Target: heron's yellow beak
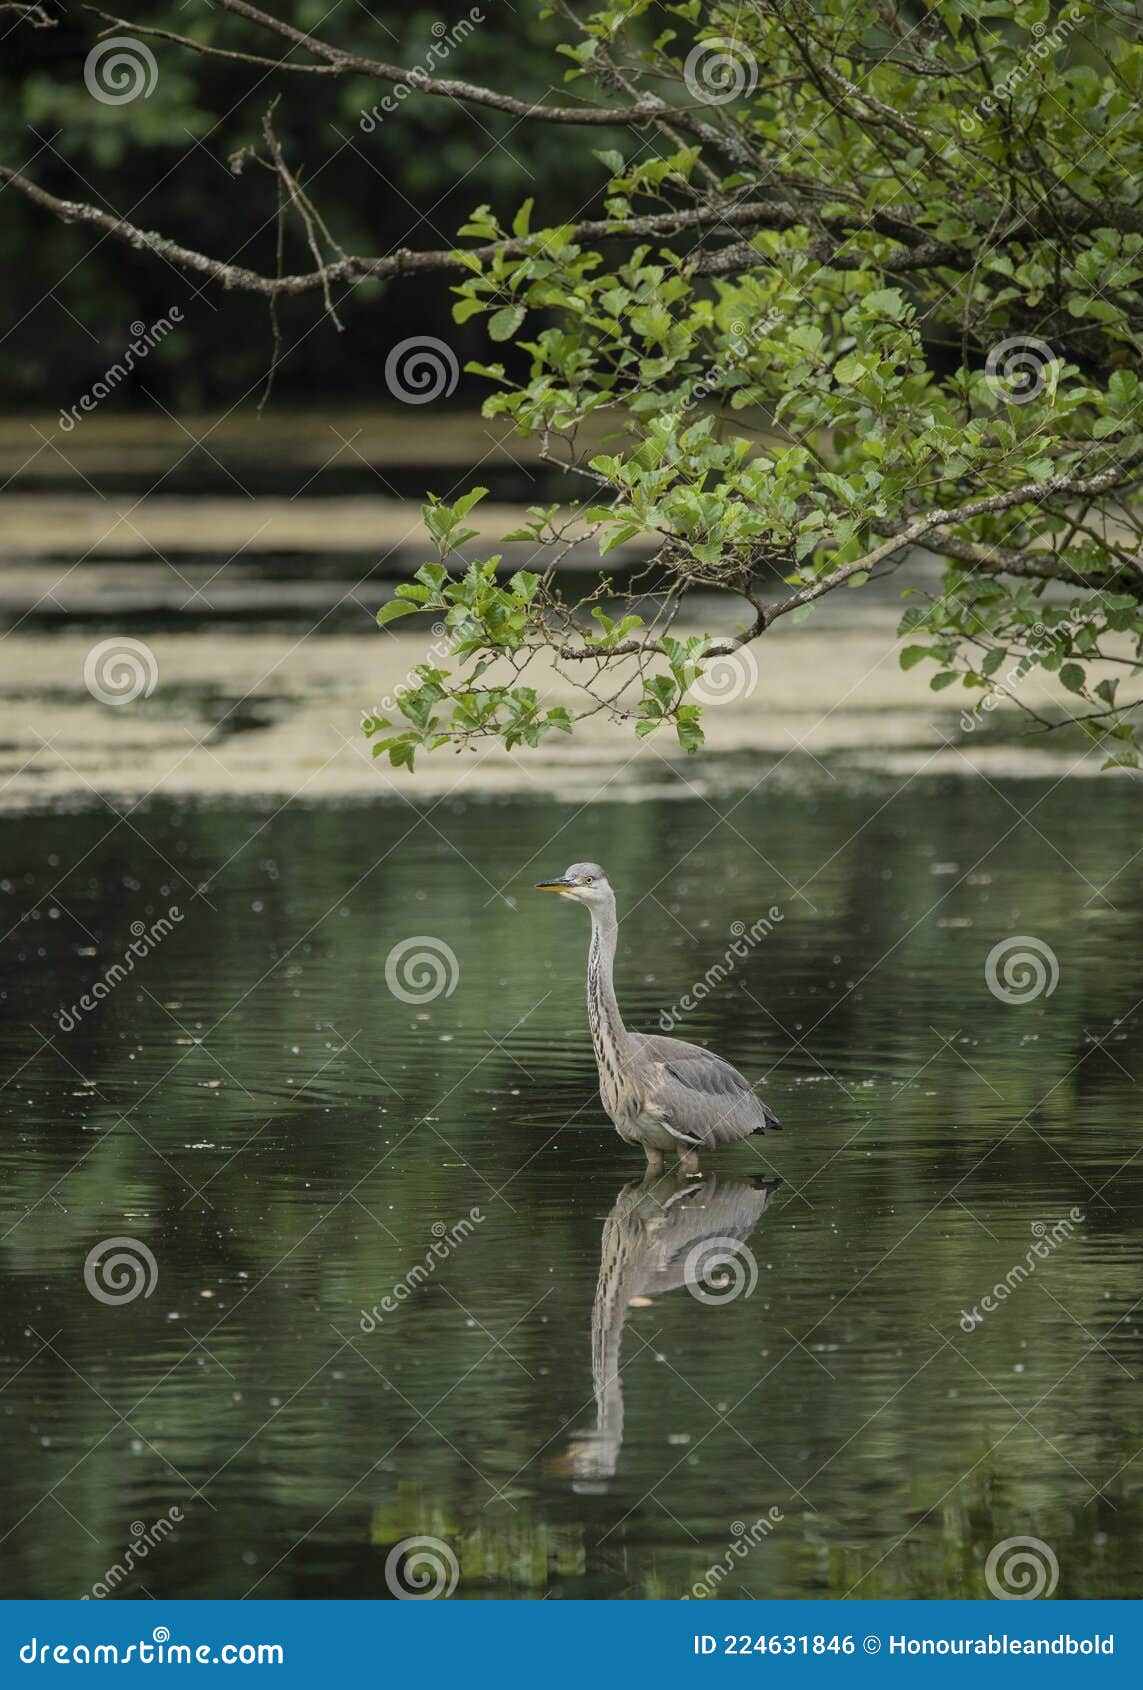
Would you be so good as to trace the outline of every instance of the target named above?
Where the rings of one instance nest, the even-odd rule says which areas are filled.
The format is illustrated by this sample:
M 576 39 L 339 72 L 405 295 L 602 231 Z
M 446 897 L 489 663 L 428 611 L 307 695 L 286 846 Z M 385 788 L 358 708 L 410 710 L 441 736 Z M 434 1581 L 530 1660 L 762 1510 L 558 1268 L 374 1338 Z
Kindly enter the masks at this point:
M 535 889 L 546 892 L 565 893 L 574 889 L 575 883 L 566 877 L 560 877 L 549 881 L 536 884 Z

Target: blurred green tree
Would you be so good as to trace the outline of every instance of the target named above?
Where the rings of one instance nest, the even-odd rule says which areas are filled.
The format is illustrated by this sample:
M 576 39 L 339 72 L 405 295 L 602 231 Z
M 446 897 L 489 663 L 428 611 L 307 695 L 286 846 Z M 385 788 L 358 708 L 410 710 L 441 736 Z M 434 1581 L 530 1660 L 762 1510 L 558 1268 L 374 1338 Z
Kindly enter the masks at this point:
M 219 256 L 272 270 L 276 264 L 275 189 L 259 169 L 230 162 L 263 144 L 262 118 L 274 99 L 276 134 L 300 178 L 312 180 L 329 223 L 350 251 L 446 244 L 475 201 L 516 195 L 535 178 L 560 215 L 575 216 L 593 185 L 570 169 L 567 136 L 554 129 L 525 138 L 512 118 L 485 112 L 478 123 L 454 100 L 415 100 L 402 106 L 400 123 L 362 125 L 380 90 L 371 76 L 307 77 L 146 40 L 133 20 L 113 25 L 78 0 L 44 0 L 43 6 L 0 9 L 0 159 L 64 200 L 83 200 L 145 228 L 191 232 Z M 199 275 L 177 271 L 80 227 L 46 221 L 41 212 L 4 191 L 0 233 L 5 329 L 0 391 L 9 405 L 44 407 L 44 395 L 83 390 L 125 346 L 132 319 L 150 323 L 179 303 L 185 327 L 148 361 L 146 383 L 171 408 L 189 409 L 258 394 L 273 350 L 265 300 L 234 293 L 224 304 Z M 342 306 L 346 334 L 314 315 L 311 299 L 281 299 L 281 323 L 290 350 L 276 373 L 276 393 L 293 401 L 384 397 L 382 367 L 391 344 L 418 329 L 450 334 L 448 291 L 422 294 L 368 279 Z M 365 8 L 273 0 L 277 18 L 298 28 L 319 27 L 332 43 L 419 64 L 437 41 L 434 26 L 468 17 L 469 4 L 454 0 L 444 9 L 374 0 Z M 558 27 L 524 7 L 513 16 L 510 55 L 513 76 L 543 96 L 552 76 Z M 251 23 L 206 0 L 193 0 L 170 19 L 171 27 L 220 52 L 251 50 Z M 499 73 L 505 56 L 505 36 L 486 27 L 473 29 L 456 48 L 454 63 L 482 79 Z M 91 59 L 105 42 L 126 36 L 154 55 L 155 76 L 135 49 L 142 77 L 135 83 L 130 53 L 119 65 Z M 304 230 L 288 229 L 286 256 L 305 258 Z M 84 78 L 90 64 L 93 87 L 137 97 L 109 102 L 94 95 Z M 483 339 L 475 324 L 459 352 L 476 357 Z M 166 8 L 134 6 L 140 22 L 165 19 Z M 590 166 L 590 139 L 585 133 L 581 160 Z

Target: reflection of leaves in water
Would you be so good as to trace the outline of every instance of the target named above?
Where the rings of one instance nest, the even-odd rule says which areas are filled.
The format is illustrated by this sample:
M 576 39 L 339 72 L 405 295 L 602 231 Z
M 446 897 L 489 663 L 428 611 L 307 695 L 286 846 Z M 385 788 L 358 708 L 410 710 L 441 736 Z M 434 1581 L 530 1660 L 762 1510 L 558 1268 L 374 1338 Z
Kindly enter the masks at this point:
M 398 1485 L 396 1497 L 373 1508 L 370 1542 L 384 1550 L 406 1538 L 421 1535 L 439 1538 L 450 1546 L 462 1570 L 457 1595 L 472 1594 L 481 1584 L 531 1592 L 544 1591 L 554 1579 L 582 1577 L 587 1570 L 583 1527 L 578 1524 L 555 1525 L 538 1516 L 529 1505 L 517 1499 L 514 1512 L 507 1504 L 494 1504 L 478 1514 L 478 1524 L 462 1528 L 452 1514 L 427 1499 L 420 1485 Z

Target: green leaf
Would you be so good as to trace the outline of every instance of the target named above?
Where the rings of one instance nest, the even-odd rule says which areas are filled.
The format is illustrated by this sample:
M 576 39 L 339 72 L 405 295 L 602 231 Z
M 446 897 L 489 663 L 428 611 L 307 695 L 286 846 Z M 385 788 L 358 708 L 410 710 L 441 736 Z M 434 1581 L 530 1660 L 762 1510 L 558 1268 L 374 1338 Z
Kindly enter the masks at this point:
M 457 500 L 452 508 L 456 515 L 463 518 L 481 501 L 488 495 L 489 489 L 482 486 L 477 486 Z
M 523 570 L 515 573 L 510 579 L 509 586 L 524 602 L 529 602 L 533 599 L 539 583 L 539 576 L 533 572 Z
M 376 615 L 376 622 L 379 627 L 383 627 L 405 615 L 415 612 L 421 607 L 404 599 L 395 599 L 381 606 Z
M 640 531 L 639 524 L 623 524 L 612 529 L 600 540 L 599 551 L 601 556 L 605 556 L 621 544 L 637 535 Z
M 862 308 L 868 314 L 887 316 L 895 320 L 900 319 L 904 310 L 904 302 L 900 292 L 895 288 L 876 290 L 866 295 L 862 301 Z
M 676 723 L 676 732 L 679 742 L 690 755 L 699 750 L 705 742 L 705 735 L 697 720 L 690 719 L 686 720 L 680 718 Z
M 487 327 L 490 338 L 499 342 L 511 339 L 519 329 L 524 320 L 526 312 L 523 306 L 506 306 L 495 312 L 489 320 Z
M 835 366 L 833 373 L 836 381 L 843 384 L 857 383 L 866 372 L 866 366 L 862 360 L 854 354 L 849 354 L 839 360 Z

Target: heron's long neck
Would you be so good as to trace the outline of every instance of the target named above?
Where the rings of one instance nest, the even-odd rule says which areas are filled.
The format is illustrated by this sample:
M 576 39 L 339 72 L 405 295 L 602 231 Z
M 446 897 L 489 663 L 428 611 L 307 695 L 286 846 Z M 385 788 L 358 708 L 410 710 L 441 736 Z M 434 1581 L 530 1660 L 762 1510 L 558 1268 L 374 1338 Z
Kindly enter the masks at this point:
M 601 1065 L 612 1064 L 627 1052 L 628 1035 L 621 1016 L 614 991 L 613 968 L 617 944 L 618 926 L 613 906 L 604 912 L 592 911 L 592 931 L 587 974 L 587 996 L 588 1016 L 597 1058 Z

